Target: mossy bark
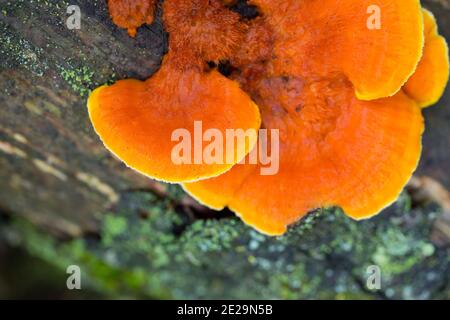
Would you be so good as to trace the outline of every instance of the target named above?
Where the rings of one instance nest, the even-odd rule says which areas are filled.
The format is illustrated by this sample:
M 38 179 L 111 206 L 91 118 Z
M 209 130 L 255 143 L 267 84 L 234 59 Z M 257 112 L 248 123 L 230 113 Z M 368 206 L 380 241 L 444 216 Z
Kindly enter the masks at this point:
M 141 28 L 136 39 L 129 38 L 126 32 L 113 26 L 108 17 L 105 1 L 19 1 L 0 1 L 0 212 L 8 218 L 0 220 L 0 240 L 23 248 L 63 270 L 70 264 L 79 264 L 92 287 L 111 296 L 176 298 L 449 298 L 449 247 L 435 245 L 430 238 L 431 227 L 439 215 L 439 209 L 432 206 L 410 208 L 407 193 L 397 205 L 375 219 L 359 223 L 349 220 L 337 210 L 328 210 L 313 214 L 280 238 L 267 238 L 251 230 L 228 212 L 217 214 L 199 207 L 178 188 L 153 182 L 129 170 L 106 151 L 94 133 L 89 121 L 85 104 L 89 92 L 98 85 L 129 77 L 144 79 L 157 70 L 166 48 L 166 37 L 160 18 L 152 25 Z M 424 158 L 419 173 L 434 177 L 450 188 L 450 155 L 448 146 L 450 110 L 443 107 L 450 103 L 450 95 L 446 94 L 440 105 L 425 111 L 429 128 L 425 136 Z M 450 38 L 450 10 L 447 1 L 425 1 L 425 5 L 436 14 L 443 34 Z M 383 277 L 382 290 L 372 291 L 366 288 L 367 267 L 374 264 L 381 267 Z M 79 5 L 82 13 L 81 30 L 69 30 L 66 26 L 68 5 Z

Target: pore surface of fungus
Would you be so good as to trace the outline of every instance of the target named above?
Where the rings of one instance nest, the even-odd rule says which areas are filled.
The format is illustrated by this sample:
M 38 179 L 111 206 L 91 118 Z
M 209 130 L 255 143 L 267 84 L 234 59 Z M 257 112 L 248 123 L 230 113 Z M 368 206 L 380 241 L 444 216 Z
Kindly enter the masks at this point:
M 218 210 L 228 207 L 250 225 L 266 234 L 279 235 L 285 232 L 287 227 L 312 210 L 320 207 L 339 206 L 352 218 L 363 219 L 375 215 L 396 199 L 416 168 L 421 155 L 421 137 L 425 126 L 420 109 L 438 100 L 448 79 L 448 55 L 445 40 L 439 36 L 433 16 L 422 9 L 418 0 L 281 1 L 253 0 L 248 2 L 259 9 L 260 17 L 247 21 L 225 7 L 235 1 L 203 0 L 165 0 L 163 8 L 163 21 L 169 33 L 169 51 L 159 71 L 145 82 L 126 80 L 109 87 L 101 87 L 92 94 L 89 101 L 90 116 L 96 130 L 108 148 L 131 167 L 156 179 L 180 183 L 188 193 L 205 205 Z M 174 165 L 170 158 L 172 147 L 170 136 L 176 128 L 185 128 L 192 132 L 194 121 L 202 121 L 204 127 L 217 129 L 221 132 L 234 128 L 278 130 L 280 139 L 279 150 L 269 150 L 279 156 L 279 171 L 273 175 L 262 175 L 260 164 L 237 164 L 241 158 L 230 164 Z M 209 68 L 207 62 L 221 63 L 227 60 L 233 67 L 228 78 Z M 237 146 L 228 152 L 250 156 L 249 151 L 264 144 L 255 140 Z M 425 88 L 418 85 L 424 79 L 430 80 Z

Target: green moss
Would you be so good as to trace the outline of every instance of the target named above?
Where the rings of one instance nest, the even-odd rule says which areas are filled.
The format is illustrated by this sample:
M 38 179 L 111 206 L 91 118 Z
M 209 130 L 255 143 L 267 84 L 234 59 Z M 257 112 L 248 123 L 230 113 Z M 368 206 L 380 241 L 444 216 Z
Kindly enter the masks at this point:
M 58 66 L 58 69 L 62 78 L 69 84 L 73 91 L 77 92 L 81 96 L 86 96 L 89 94 L 92 87 L 95 86 L 93 82 L 94 71 L 89 68 L 88 66 L 84 66 L 73 68 Z
M 428 241 L 414 238 L 414 236 L 403 233 L 401 229 L 397 228 L 390 228 L 379 234 L 379 242 L 372 256 L 374 263 L 380 266 L 385 273 L 390 276 L 402 273 L 410 269 L 425 259 L 433 255 L 435 250 L 433 244 Z
M 186 220 L 186 215 L 175 210 L 172 200 L 162 200 L 150 193 L 125 193 L 116 212 L 103 215 L 101 241 L 74 240 L 61 244 L 21 223 L 15 225 L 24 238 L 24 242 L 31 252 L 65 268 L 70 264 L 80 264 L 88 275 L 90 284 L 111 296 L 123 296 L 167 298 L 227 298 L 308 299 L 312 298 L 335 299 L 373 299 L 381 297 L 403 298 L 448 296 L 448 288 L 442 289 L 442 283 L 446 283 L 444 270 L 450 271 L 448 258 L 443 258 L 444 251 L 435 247 L 427 240 L 429 229 L 436 216 L 416 210 L 405 212 L 405 207 L 402 203 L 382 216 L 368 221 L 356 222 L 346 217 L 337 209 L 321 210 L 309 216 L 282 237 L 272 238 L 261 235 L 235 218 L 203 220 Z M 365 288 L 367 266 L 378 263 L 383 273 L 383 287 L 381 291 L 370 291 Z M 425 273 L 422 278 L 417 276 L 417 268 Z M 428 274 L 434 274 L 434 280 L 430 282 Z
M 175 201 L 180 200 L 186 195 L 182 188 L 177 184 L 171 184 L 167 185 L 167 192 L 171 198 L 175 200 Z
M 105 217 L 104 222 L 104 226 L 103 241 L 105 245 L 112 244 L 113 240 L 117 237 L 126 232 L 127 228 L 127 221 L 124 217 L 116 216 L 109 215 Z

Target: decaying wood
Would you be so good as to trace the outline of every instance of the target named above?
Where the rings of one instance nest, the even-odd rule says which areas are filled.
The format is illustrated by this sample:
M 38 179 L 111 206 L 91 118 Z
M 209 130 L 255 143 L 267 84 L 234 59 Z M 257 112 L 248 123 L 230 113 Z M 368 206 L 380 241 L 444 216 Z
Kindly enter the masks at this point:
M 20 215 L 54 232 L 72 236 L 96 230 L 96 215 L 117 202 L 122 190 L 133 188 L 165 189 L 165 187 L 142 177 L 129 170 L 109 155 L 95 136 L 89 122 L 85 105 L 88 91 L 96 86 L 116 79 L 129 77 L 146 78 L 157 69 L 165 49 L 166 37 L 160 22 L 141 29 L 136 40 L 131 39 L 123 32 L 115 28 L 109 20 L 104 1 L 79 1 L 82 15 L 81 30 L 69 30 L 66 25 L 68 3 L 64 1 L 53 2 L 41 1 L 2 1 L 0 5 L 0 91 L 1 114 L 0 119 L 0 209 L 7 213 Z
M 116 203 L 122 192 L 131 189 L 148 188 L 158 193 L 165 192 L 166 186 L 150 181 L 128 169 L 105 150 L 91 127 L 85 106 L 88 92 L 96 86 L 122 78 L 133 77 L 143 79 L 151 75 L 157 69 L 166 49 L 166 35 L 159 17 L 153 25 L 141 28 L 135 40 L 127 36 L 126 31 L 117 29 L 109 20 L 105 0 L 58 1 L 2 1 L 0 3 L 0 186 L 0 208 L 3 212 L 25 217 L 34 223 L 58 234 L 76 236 L 97 230 L 97 217 L 102 211 Z M 449 127 L 450 108 L 445 108 L 450 102 L 448 93 L 439 105 L 426 111 L 428 129 L 425 138 L 424 158 L 419 172 L 441 181 L 446 187 L 450 187 L 450 176 Z M 437 13 L 442 32 L 450 38 L 450 12 L 433 1 L 424 1 Z M 80 30 L 70 30 L 66 27 L 67 7 L 74 4 L 81 6 L 82 22 Z M 186 197 L 185 203 L 194 204 Z

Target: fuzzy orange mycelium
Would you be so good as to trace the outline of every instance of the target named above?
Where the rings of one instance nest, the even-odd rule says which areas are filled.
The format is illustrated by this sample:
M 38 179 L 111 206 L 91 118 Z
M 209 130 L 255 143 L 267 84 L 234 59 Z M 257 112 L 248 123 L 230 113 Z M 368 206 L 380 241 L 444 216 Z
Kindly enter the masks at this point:
M 207 61 L 218 63 L 222 60 L 234 55 L 241 45 L 246 33 L 246 24 L 240 22 L 241 19 L 239 15 L 227 9 L 220 0 L 193 0 L 171 1 L 164 1 L 163 7 L 164 13 L 164 22 L 166 29 L 169 33 L 170 37 L 169 51 L 179 58 L 191 59 L 195 59 L 203 63 Z M 185 62 L 189 64 L 193 62 Z
M 408 81 L 403 90 L 423 108 L 430 106 L 436 103 L 443 94 L 449 78 L 449 62 L 448 47 L 445 38 L 439 35 L 436 21 L 432 13 L 424 9 L 423 12 L 424 18 L 425 42 L 424 53 L 415 73 Z
M 120 144 L 121 156 L 127 163 L 135 161 L 151 176 L 158 178 L 174 172 L 162 155 L 169 153 L 169 147 L 147 140 L 158 120 L 167 125 L 165 111 L 169 111 L 178 126 L 187 126 L 195 120 L 209 119 L 212 125 L 221 125 L 222 111 L 230 118 L 233 112 L 239 113 L 236 119 L 248 114 L 247 126 L 256 127 L 258 115 L 245 97 L 234 106 L 230 100 L 218 113 L 216 103 L 212 101 L 206 108 L 196 109 L 197 97 L 202 86 L 211 86 L 210 94 L 221 88 L 208 83 L 223 80 L 216 72 L 206 73 L 201 71 L 203 62 L 227 60 L 238 69 L 230 75 L 259 107 L 263 128 L 280 130 L 279 173 L 269 176 L 261 175 L 260 165 L 240 164 L 220 176 L 187 183 L 180 180 L 185 190 L 206 206 L 218 210 L 228 207 L 251 226 L 268 235 L 280 235 L 293 223 L 312 210 L 320 207 L 339 206 L 352 218 L 363 219 L 377 214 L 396 199 L 416 168 L 420 157 L 424 124 L 419 105 L 421 99 L 431 102 L 446 83 L 435 66 L 427 62 L 427 48 L 431 40 L 438 38 L 437 33 L 427 31 L 430 25 L 425 13 L 426 34 L 419 0 L 349 0 L 297 1 L 250 0 L 260 9 L 261 16 L 251 21 L 241 22 L 233 13 L 227 14 L 221 4 L 231 5 L 236 1 L 164 0 L 164 21 L 170 33 L 169 54 L 158 73 L 143 84 L 124 83 L 124 89 L 119 89 L 121 83 L 111 87 L 111 96 L 102 88 L 97 94 L 106 96 L 97 99 L 95 91 L 91 99 L 100 101 L 91 110 L 113 109 L 106 111 L 95 111 L 103 116 L 92 122 L 102 125 L 112 144 Z M 410 84 L 421 74 L 433 81 L 430 87 L 433 99 L 418 91 Z M 190 71 L 205 82 L 183 91 L 177 83 Z M 374 5 L 381 10 L 381 28 L 368 28 L 367 20 Z M 175 101 L 177 109 L 165 104 L 156 108 L 157 112 L 149 112 L 156 104 L 145 91 L 154 89 L 160 101 Z M 441 68 L 446 55 L 430 49 Z M 199 177 L 195 167 L 187 167 L 184 173 L 191 178 Z M 120 128 L 122 119 L 130 119 L 127 110 L 132 112 L 131 123 Z M 424 57 L 418 68 L 425 37 L 427 41 Z M 402 91 L 401 89 L 417 68 L 417 72 Z M 155 167 L 150 155 L 160 157 Z M 233 95 L 244 95 L 237 87 Z M 217 80 L 203 78 L 211 74 Z M 180 118 L 179 108 L 187 121 Z M 178 99 L 182 91 L 184 100 Z M 190 64 L 196 65 L 192 72 Z
M 164 6 L 164 20 L 172 27 L 169 42 L 169 50 L 158 72 L 144 82 L 135 80 L 122 80 L 111 86 L 104 86 L 97 89 L 91 94 L 88 103 L 89 115 L 96 131 L 107 148 L 130 167 L 152 178 L 173 183 L 193 181 L 217 176 L 227 171 L 249 153 L 257 141 L 250 138 L 225 147 L 224 156 L 232 155 L 235 162 L 220 164 L 196 164 L 191 156 L 192 164 L 180 164 L 173 161 L 172 152 L 180 141 L 171 135 L 178 129 L 187 129 L 190 133 L 194 142 L 194 121 L 201 121 L 203 132 L 212 129 L 219 130 L 225 137 L 227 129 L 257 130 L 261 123 L 258 107 L 240 87 L 237 83 L 225 77 L 215 70 L 207 70 L 207 61 L 219 59 L 226 54 L 231 54 L 234 49 L 231 45 L 225 50 L 216 54 L 206 49 L 203 42 L 188 42 L 183 40 L 189 30 L 188 26 L 192 26 L 194 37 L 199 29 L 211 30 L 204 39 L 214 47 L 223 42 L 223 38 L 230 35 L 231 25 L 240 22 L 235 18 L 215 19 L 215 15 L 221 15 L 223 8 L 218 0 L 186 0 L 182 3 L 174 0 L 167 0 Z M 181 14 L 178 18 L 182 26 L 179 30 L 175 28 L 176 12 Z M 194 154 L 193 146 L 190 153 Z
M 275 41 L 275 37 L 272 29 L 264 18 L 258 17 L 250 21 L 249 21 L 246 35 L 245 36 L 243 44 L 235 54 L 230 57 L 232 65 L 240 70 L 239 76 L 243 79 L 249 80 L 267 72 L 265 64 L 271 58 Z
M 127 29 L 130 36 L 134 38 L 137 32 L 137 28 L 145 24 L 151 24 L 154 19 L 156 0 L 108 0 L 108 6 L 111 17 L 114 23 L 118 26 L 122 28 Z

